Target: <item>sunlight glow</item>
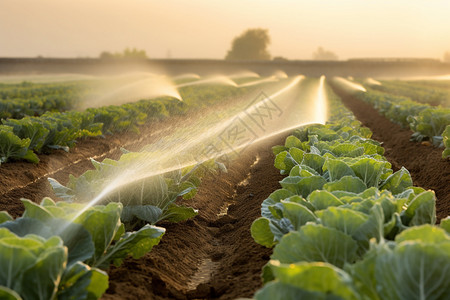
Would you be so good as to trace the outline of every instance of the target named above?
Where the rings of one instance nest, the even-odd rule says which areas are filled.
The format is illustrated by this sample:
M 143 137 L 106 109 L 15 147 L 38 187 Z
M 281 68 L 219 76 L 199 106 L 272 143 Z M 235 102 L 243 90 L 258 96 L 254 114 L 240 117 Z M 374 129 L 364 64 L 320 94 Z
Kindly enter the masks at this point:
M 232 148 L 225 145 L 219 136 L 225 129 L 236 122 L 237 119 L 247 121 L 250 125 L 249 117 L 246 112 L 243 111 L 223 121 L 219 120 L 215 120 L 215 125 L 200 124 L 190 128 L 180 128 L 185 133 L 180 136 L 175 134 L 168 137 L 169 140 L 161 144 L 150 145 L 144 152 L 140 152 L 140 157 L 127 164 L 126 169 L 118 174 L 112 174 L 112 178 L 105 178 L 106 185 L 101 188 L 101 192 L 90 201 L 85 208 L 76 214 L 75 219 L 91 206 L 98 204 L 102 200 L 109 194 L 131 183 L 165 173 L 201 163 L 216 157 L 233 152 L 246 146 L 246 144 L 237 144 Z M 284 118 L 274 121 L 271 128 L 266 132 L 257 138 L 254 142 L 262 140 L 289 129 L 296 128 L 305 123 L 305 119 L 300 119 L 296 120 L 296 124 L 289 123 L 285 125 L 278 125 L 278 122 L 283 122 Z M 253 109 L 257 110 L 259 105 L 263 102 L 268 100 L 272 101 L 297 86 L 304 77 L 300 75 L 296 77 L 285 86 L 270 95 L 270 96 L 259 101 L 246 108 L 246 111 Z M 212 155 L 208 153 L 203 153 L 204 147 L 213 144 L 217 147 L 217 151 Z M 296 101 L 289 97 L 284 97 L 280 103 Z
M 368 84 L 370 85 L 374 85 L 381 86 L 382 85 L 381 82 L 378 81 L 372 78 L 368 78 L 364 81 Z
M 288 76 L 284 71 L 278 70 L 275 72 L 274 72 L 273 76 L 274 76 L 278 78 L 288 78 Z
M 253 81 L 238 85 L 239 89 L 241 87 L 246 87 L 260 84 L 270 82 L 277 82 L 278 80 L 279 79 L 274 76 L 269 77 L 264 79 L 258 80 Z
M 259 78 L 260 76 L 260 75 L 254 72 L 250 71 L 245 71 L 237 73 L 236 73 L 229 76 L 228 77 L 233 79 L 240 78 L 251 78 L 251 77 L 255 78 Z
M 185 74 L 178 75 L 173 77 L 174 80 L 185 79 L 199 79 L 201 78 L 198 74 L 194 73 L 183 73 Z
M 172 97 L 182 102 L 181 96 L 172 82 L 166 76 L 160 76 L 148 75 L 143 78 L 139 76 L 138 78 L 129 83 L 124 84 L 119 82 L 119 88 L 117 85 L 116 79 L 109 79 L 111 82 L 106 81 L 107 84 L 103 87 L 98 88 L 97 94 L 103 94 L 103 96 L 99 96 L 89 97 L 80 102 L 79 109 L 83 109 L 113 105 L 119 105 L 144 99 L 149 99 L 164 96 Z
M 325 123 L 327 119 L 327 98 L 325 88 L 325 77 L 323 74 L 320 78 L 316 101 L 315 102 L 315 118 L 319 124 L 325 124 Z
M 334 80 L 338 82 L 342 85 L 352 90 L 356 90 L 365 92 L 367 91 L 362 85 L 352 82 L 348 81 L 348 80 L 341 77 L 335 77 Z
M 175 87 L 179 88 L 193 85 L 206 84 L 215 84 L 233 86 L 237 87 L 237 84 L 227 76 L 215 76 L 208 78 L 204 79 L 186 83 L 180 84 Z

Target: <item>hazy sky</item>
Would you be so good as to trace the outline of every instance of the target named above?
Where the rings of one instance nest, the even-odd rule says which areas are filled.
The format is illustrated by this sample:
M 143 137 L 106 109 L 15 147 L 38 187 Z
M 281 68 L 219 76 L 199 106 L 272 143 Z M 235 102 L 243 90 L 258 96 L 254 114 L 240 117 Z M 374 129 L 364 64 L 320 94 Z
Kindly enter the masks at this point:
M 333 51 L 342 59 L 357 57 L 423 57 L 442 58 L 445 51 L 450 51 L 450 0 L 279 0 L 230 0 L 224 1 L 210 0 L 0 0 L 0 56 L 13 57 L 33 57 L 39 55 L 47 57 L 97 57 L 102 50 L 121 51 L 127 46 L 145 50 L 150 58 L 166 58 L 170 52 L 172 58 L 223 58 L 230 47 L 232 39 L 246 29 L 259 27 L 268 29 L 272 40 L 269 50 L 273 56 L 283 56 L 290 59 L 310 59 L 318 45 Z

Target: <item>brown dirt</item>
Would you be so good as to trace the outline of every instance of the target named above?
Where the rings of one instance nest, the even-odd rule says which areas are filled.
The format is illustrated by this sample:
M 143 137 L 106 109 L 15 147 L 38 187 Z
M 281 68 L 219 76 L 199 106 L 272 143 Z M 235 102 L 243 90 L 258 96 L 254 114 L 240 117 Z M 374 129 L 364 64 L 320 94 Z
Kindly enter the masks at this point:
M 194 199 L 185 204 L 199 209 L 199 215 L 190 221 L 174 224 L 163 224 L 167 231 L 160 244 L 142 259 L 138 260 L 128 259 L 120 268 L 113 268 L 109 271 L 110 277 L 110 287 L 102 299 L 235 299 L 239 297 L 251 297 L 261 285 L 260 273 L 263 266 L 268 261 L 272 250 L 256 244 L 250 234 L 251 223 L 260 216 L 260 204 L 270 193 L 279 188 L 278 181 L 283 178 L 273 166 L 273 157 L 270 146 L 283 141 L 279 138 L 260 145 L 254 146 L 243 153 L 228 169 L 228 173 L 222 173 L 210 176 L 203 181 L 199 192 Z M 220 214 L 227 205 L 229 205 L 227 214 Z
M 341 98 L 343 102 L 355 115 L 359 121 L 373 132 L 372 138 L 383 143 L 386 157 L 392 165 L 394 170 L 398 170 L 403 166 L 410 171 L 415 186 L 418 186 L 435 191 L 437 200 L 436 205 L 437 219 L 439 220 L 450 215 L 450 159 L 442 160 L 442 153 L 443 149 L 425 145 L 418 143 L 409 141 L 412 133 L 409 129 L 405 129 L 398 125 L 393 123 L 383 116 L 378 113 L 372 106 L 358 99 L 354 96 L 334 85 L 333 89 Z

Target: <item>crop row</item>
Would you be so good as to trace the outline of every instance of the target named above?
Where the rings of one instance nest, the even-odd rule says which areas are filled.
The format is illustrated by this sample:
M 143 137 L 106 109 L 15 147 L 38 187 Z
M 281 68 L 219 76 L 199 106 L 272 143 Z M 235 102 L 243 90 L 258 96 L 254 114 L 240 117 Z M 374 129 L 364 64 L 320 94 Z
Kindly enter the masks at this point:
M 328 91 L 333 113 L 330 124 L 324 125 L 313 125 L 297 130 L 286 139 L 285 145 L 274 147 L 275 165 L 286 177 L 280 183 L 282 188 L 272 193 L 262 204 L 261 217 L 254 222 L 251 229 L 255 241 L 267 247 L 274 247 L 270 262 L 264 267 L 262 276 L 265 286 L 255 294 L 256 299 L 445 299 L 448 295 L 450 255 L 450 219 L 441 220 L 441 227 L 435 226 L 435 193 L 413 186 L 409 172 L 403 168 L 394 173 L 389 162 L 383 156 L 384 150 L 378 142 L 370 139 L 371 132 L 360 124 L 340 103 L 332 93 Z
M 445 89 L 440 88 L 431 86 L 426 86 L 426 83 L 417 82 L 393 81 L 385 81 L 383 80 L 381 85 L 371 85 L 372 89 L 380 91 L 399 96 L 404 96 L 414 100 L 414 101 L 425 104 L 436 106 L 450 107 L 450 91 Z
M 389 93 L 381 92 L 368 87 L 366 92 L 357 92 L 356 96 L 361 100 L 371 104 L 383 115 L 393 122 L 398 124 L 405 128 L 409 128 L 413 133 L 411 137 L 412 141 L 420 142 L 428 140 L 436 147 L 445 147 L 443 154 L 443 158 L 449 157 L 450 153 L 450 143 L 443 140 L 448 141 L 450 129 L 450 108 L 437 106 L 433 107 L 429 105 L 416 102 L 407 97 L 394 95 Z
M 104 191 L 114 185 L 114 190 L 101 198 L 97 204 L 106 204 L 112 202 L 121 202 L 124 206 L 121 218 L 127 229 L 136 229 L 147 223 L 155 224 L 163 220 L 177 222 L 193 217 L 198 213 L 193 209 L 175 203 L 178 197 L 185 199 L 190 199 L 194 197 L 201 182 L 201 178 L 213 171 L 218 167 L 226 172 L 225 166 L 221 163 L 211 160 L 184 168 L 160 174 L 152 174 L 152 171 L 165 168 L 157 165 L 158 158 L 155 153 L 146 151 L 132 152 L 123 149 L 123 153 L 119 160 L 106 159 L 101 162 L 90 159 L 95 169 L 87 171 L 78 177 L 70 176 L 69 181 L 65 186 L 54 179 L 48 178 L 56 196 L 68 202 L 86 203 L 94 199 Z M 119 177 L 122 183 L 115 183 Z M 132 179 L 128 180 L 131 175 Z
M 19 84 L 0 84 L 0 119 L 19 119 L 28 116 L 40 116 L 47 112 L 62 112 L 74 109 L 81 104 L 82 101 L 86 102 L 90 99 L 95 100 L 96 98 L 104 96 L 105 88 L 101 85 L 108 83 L 113 86 L 124 86 L 128 81 L 125 79 L 112 79 L 103 81 L 89 80 L 74 82 L 69 82 L 46 84 L 23 82 Z M 236 94 L 237 88 L 232 89 L 228 86 L 218 86 L 214 89 L 210 89 L 195 85 L 181 87 L 180 92 L 182 96 L 187 96 L 186 100 L 193 99 L 189 95 L 193 94 L 198 97 L 198 90 L 202 90 L 204 95 L 203 99 L 207 102 L 214 100 L 217 93 L 222 94 Z M 179 79 L 173 78 L 173 83 L 178 84 L 185 83 L 197 80 L 198 79 Z M 247 90 L 246 88 L 240 88 L 241 92 Z M 234 79 L 237 82 L 244 80 Z M 144 97 L 143 100 L 149 100 Z M 195 101 L 199 102 L 197 97 Z
M 149 252 L 158 243 L 165 232 L 163 228 L 154 225 L 161 221 L 177 222 L 194 217 L 198 213 L 195 209 L 181 205 L 177 200 L 194 198 L 202 177 L 217 169 L 226 170 L 223 165 L 214 161 L 208 161 L 173 171 L 159 174 L 139 174 L 135 171 L 156 158 L 155 153 L 143 151 L 137 153 L 124 150 L 119 160 L 106 159 L 101 162 L 91 160 L 95 170 L 89 170 L 78 177 L 70 176 L 68 184 L 64 186 L 53 179 L 49 179 L 56 195 L 65 201 L 55 202 L 49 198 L 44 198 L 40 205 L 22 198 L 26 210 L 21 217 L 14 220 L 7 212 L 0 212 L 0 268 L 6 271 L 0 275 L 0 298 L 15 299 L 99 299 L 108 287 L 108 276 L 105 271 L 111 264 L 120 265 L 126 257 L 138 258 Z M 181 113 L 186 106 L 180 102 L 173 102 L 174 106 L 168 106 L 168 113 Z M 157 169 L 157 164 L 144 168 L 146 173 Z M 149 104 L 150 102 L 141 101 L 130 106 Z M 199 106 L 205 105 L 205 101 L 199 97 Z
M 87 88 L 82 88 L 82 85 L 77 83 L 38 84 L 23 82 L 24 83 L 10 85 L 0 84 L 0 119 L 10 118 L 19 119 L 28 116 L 39 116 L 49 111 L 54 112 L 60 112 L 72 109 L 75 104 L 79 102 L 83 94 L 86 92 Z
M 14 220 L 5 212 L 0 212 L 0 263 L 2 270 L 0 277 L 0 299 L 98 299 L 104 292 L 108 286 L 108 276 L 102 269 L 108 268 L 111 263 L 118 265 L 128 256 L 138 258 L 151 250 L 154 245 L 158 244 L 165 230 L 159 227 L 147 225 L 134 232 L 126 232 L 120 218 L 123 207 L 120 203 L 111 203 L 105 206 L 94 206 L 84 209 L 82 205 L 74 203 L 54 202 L 49 198 L 44 198 L 40 205 L 24 199 L 25 212 L 22 217 Z
M 450 80 L 446 79 L 442 79 L 444 80 L 417 80 L 413 81 L 414 84 L 422 86 L 426 88 L 431 88 L 429 87 L 442 89 L 446 90 L 449 90 L 450 88 Z
M 22 198 L 25 209 L 23 216 L 14 220 L 7 212 L 0 212 L 0 266 L 3 271 L 0 275 L 0 299 L 99 299 L 108 287 L 108 276 L 105 271 L 111 264 L 120 265 L 126 257 L 138 258 L 151 251 L 152 247 L 158 244 L 166 229 L 153 225 L 162 220 L 177 222 L 191 218 L 198 214 L 196 210 L 175 203 L 179 198 L 188 199 L 194 196 L 203 176 L 217 168 L 213 160 L 204 163 L 159 175 L 154 175 L 122 185 L 106 194 L 95 203 L 89 203 L 100 193 L 110 187 L 116 177 L 143 163 L 148 157 L 149 153 L 142 152 L 136 153 L 125 151 L 118 161 L 106 159 L 102 162 L 92 161 L 95 168 L 76 178 L 71 176 L 68 186 L 63 186 L 53 179 L 49 179 L 56 194 L 64 200 L 56 203 L 51 198 L 44 198 L 40 205 Z
M 39 117 L 27 116 L 21 119 L 3 119 L 0 128 L 0 164 L 12 159 L 16 160 L 21 159 L 36 163 L 40 160 L 35 153 L 44 153 L 54 149 L 63 149 L 67 151 L 76 144 L 76 140 L 87 137 L 103 135 L 126 131 L 139 132 L 138 127 L 148 122 L 163 119 L 170 115 L 176 115 L 203 108 L 221 99 L 245 93 L 249 89 L 243 88 L 213 86 L 203 87 L 186 87 L 180 91 L 185 101 L 183 102 L 166 97 L 152 100 L 142 100 L 117 106 L 109 106 L 97 108 L 90 108 L 82 112 L 71 111 L 63 112 L 48 112 Z
M 0 126 L 0 162 L 4 163 L 10 159 L 22 159 L 36 163 L 40 160 L 35 153 L 47 152 L 51 149 L 63 149 L 67 151 L 75 144 L 77 139 L 92 136 L 96 136 L 129 130 L 137 130 L 137 126 L 142 125 L 148 121 L 166 117 L 171 109 L 178 104 L 175 100 L 171 101 L 164 100 L 160 101 L 141 101 L 137 103 L 119 106 L 113 106 L 91 109 L 81 112 L 70 111 L 66 112 L 48 112 L 39 117 L 25 117 L 19 120 L 13 119 L 3 120 Z

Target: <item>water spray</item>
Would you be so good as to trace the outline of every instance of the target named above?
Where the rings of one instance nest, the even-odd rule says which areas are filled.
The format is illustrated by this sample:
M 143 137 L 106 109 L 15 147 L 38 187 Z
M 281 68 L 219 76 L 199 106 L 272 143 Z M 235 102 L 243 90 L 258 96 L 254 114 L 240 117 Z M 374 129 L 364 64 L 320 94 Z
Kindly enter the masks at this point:
M 180 128 L 180 134 L 174 137 L 172 142 L 155 144 L 153 150 L 151 145 L 143 152 L 139 153 L 139 158 L 129 163 L 120 174 L 113 174 L 109 181 L 105 178 L 107 185 L 103 187 L 100 193 L 87 203 L 86 208 L 77 213 L 74 219 L 82 214 L 86 209 L 100 202 L 107 196 L 123 187 L 135 182 L 202 163 L 228 155 L 235 155 L 248 145 L 246 141 L 250 139 L 252 143 L 256 143 L 279 134 L 289 131 L 309 123 L 324 122 L 323 110 L 324 102 L 324 77 L 320 79 L 318 95 L 323 94 L 316 99 L 317 106 L 311 106 L 296 100 L 293 93 L 298 94 L 301 90 L 299 84 L 305 76 L 297 76 L 285 86 L 268 96 L 263 96 L 242 111 L 223 121 L 215 121 L 216 125 L 204 127 L 196 127 Z M 254 125 L 254 116 L 269 104 L 273 106 L 272 111 L 278 116 L 266 120 L 265 129 Z M 244 128 L 250 129 L 244 135 L 242 141 L 237 140 L 233 147 L 229 147 L 229 141 L 224 140 L 224 133 L 234 132 L 234 127 L 240 127 L 237 131 Z M 301 111 L 303 117 L 289 118 L 290 111 L 286 117 L 281 117 L 281 108 L 276 111 L 275 107 L 289 107 L 288 103 L 295 106 L 297 110 Z M 213 146 L 216 150 L 213 154 L 204 152 L 205 147 Z
M 206 84 L 212 84 L 225 85 L 237 87 L 237 84 L 227 76 L 216 76 L 204 79 L 186 83 L 180 84 L 175 87 L 180 88 L 188 86 Z
M 344 87 L 354 91 L 361 91 L 366 92 L 367 90 L 361 85 L 350 81 L 341 77 L 334 77 L 334 80 L 340 84 L 344 86 Z
M 110 105 L 118 105 L 143 99 L 154 98 L 164 96 L 172 97 L 182 102 L 182 98 L 178 91 L 171 81 L 166 76 L 147 76 L 143 79 L 140 79 L 114 89 L 100 97 L 90 97 L 81 104 L 80 109 L 84 109 L 92 107 L 100 107 Z M 110 86 L 106 88 L 110 91 Z

